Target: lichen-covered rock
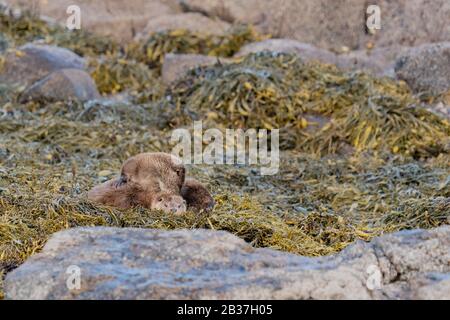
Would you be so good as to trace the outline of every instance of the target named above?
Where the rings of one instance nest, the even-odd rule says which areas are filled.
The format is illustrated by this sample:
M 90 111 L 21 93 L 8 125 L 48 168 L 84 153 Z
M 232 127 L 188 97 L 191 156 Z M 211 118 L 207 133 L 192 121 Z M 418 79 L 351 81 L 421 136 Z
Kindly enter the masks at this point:
M 327 50 L 318 48 L 312 45 L 289 39 L 268 39 L 263 41 L 248 44 L 242 47 L 235 57 L 241 57 L 253 53 L 265 51 L 280 52 L 295 54 L 301 57 L 304 61 L 315 60 L 321 61 L 322 63 L 336 64 L 337 58 L 335 54 Z
M 96 99 L 100 97 L 95 84 L 89 74 L 82 70 L 74 69 L 61 69 L 53 72 L 44 78 L 38 81 L 25 90 L 21 95 L 20 100 L 22 103 L 33 100 L 34 101 L 64 101 L 71 100 L 86 101 Z
M 148 23 L 142 32 L 138 35 L 137 39 L 142 39 L 154 33 L 170 30 L 182 29 L 205 34 L 217 35 L 221 35 L 226 33 L 230 26 L 228 23 L 217 19 L 212 19 L 198 13 L 181 13 L 179 14 L 172 14 L 162 15 L 149 20 Z
M 213 65 L 218 62 L 223 63 L 227 63 L 228 59 L 209 56 L 193 54 L 166 54 L 164 60 L 162 68 L 162 79 L 165 84 L 169 84 L 178 79 L 182 77 L 191 69 L 200 66 L 206 66 Z
M 442 42 L 444 43 L 428 44 L 417 47 L 411 49 L 397 60 L 395 67 L 396 74 L 399 79 L 405 80 L 412 89 L 417 92 L 426 91 L 434 93 L 442 93 L 450 90 L 450 42 Z
M 63 69 L 84 69 L 86 65 L 85 60 L 71 51 L 67 49 L 54 46 L 34 44 L 27 44 L 11 52 L 6 55 L 4 63 L 0 71 L 0 82 L 11 84 L 17 83 L 26 86 L 30 85 L 46 76 L 53 71 Z
M 6 298 L 13 299 L 383 299 L 450 298 L 450 226 L 445 226 L 437 229 L 405 231 L 383 236 L 368 243 L 356 243 L 335 256 L 308 258 L 269 249 L 255 249 L 240 239 L 226 232 L 206 230 L 185 230 L 169 231 L 145 229 L 97 228 L 78 228 L 57 233 L 48 242 L 42 252 L 33 256 L 21 266 L 7 275 L 5 282 Z

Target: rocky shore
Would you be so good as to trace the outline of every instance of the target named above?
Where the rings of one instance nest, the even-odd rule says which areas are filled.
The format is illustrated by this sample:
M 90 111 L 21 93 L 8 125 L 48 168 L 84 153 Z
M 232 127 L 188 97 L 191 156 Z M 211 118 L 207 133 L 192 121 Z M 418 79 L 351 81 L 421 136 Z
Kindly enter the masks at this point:
M 0 8 L 0 298 L 25 299 L 450 299 L 450 40 L 450 2 L 445 0 L 375 1 L 382 9 L 382 29 L 371 33 L 364 26 L 365 0 L 266 0 L 161 0 L 31 1 L 9 0 Z M 216 205 L 212 213 L 176 217 L 140 208 L 121 210 L 89 203 L 85 192 L 112 177 L 124 160 L 141 152 L 170 152 L 170 135 L 174 128 L 188 128 L 197 120 L 202 120 L 207 128 L 280 129 L 280 172 L 275 176 L 258 176 L 255 168 L 244 165 L 222 166 L 191 165 L 187 168 L 214 193 Z M 75 2 L 82 8 L 82 31 L 66 31 L 67 7 Z

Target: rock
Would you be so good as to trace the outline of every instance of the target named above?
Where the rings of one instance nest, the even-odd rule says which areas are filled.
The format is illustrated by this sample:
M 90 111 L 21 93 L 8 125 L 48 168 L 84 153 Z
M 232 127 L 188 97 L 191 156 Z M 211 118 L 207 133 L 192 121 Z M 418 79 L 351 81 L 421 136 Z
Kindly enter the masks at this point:
M 262 32 L 269 33 L 279 38 L 289 38 L 314 45 L 322 48 L 338 50 L 344 46 L 354 49 L 363 49 L 368 41 L 374 42 L 376 47 L 382 47 L 394 45 L 412 46 L 430 42 L 445 41 L 450 41 L 450 25 L 447 20 L 450 15 L 450 2 L 446 0 L 400 0 L 396 1 L 380 0 L 370 2 L 370 4 L 379 5 L 381 10 L 381 29 L 372 35 L 365 31 L 365 13 L 369 3 L 365 0 L 282 0 L 245 0 L 181 0 L 185 10 L 204 13 L 211 17 L 218 17 L 225 21 L 249 23 L 254 24 Z
M 289 38 L 324 48 L 334 48 L 344 45 L 355 47 L 358 43 L 358 32 L 362 31 L 361 22 L 361 7 L 356 11 L 355 5 L 359 0 L 346 0 L 337 2 L 330 0 L 286 0 L 282 1 L 274 0 L 249 0 L 245 1 L 233 0 L 226 1 L 216 0 L 182 0 L 183 5 L 187 10 L 204 13 L 211 17 L 218 17 L 226 21 L 236 23 L 248 23 L 254 25 L 260 33 L 270 34 L 277 38 Z M 352 24 L 359 26 L 351 29 Z M 349 9 L 350 5 L 354 9 Z
M 284 52 L 298 55 L 305 61 L 313 60 L 317 60 L 326 63 L 332 64 L 336 64 L 337 58 L 335 54 L 327 50 L 321 49 L 309 44 L 303 43 L 295 40 L 287 39 L 269 39 L 262 41 L 248 44 L 242 47 L 235 57 L 241 57 L 253 53 L 264 51 Z
M 404 299 L 431 298 L 450 299 L 450 225 L 436 229 L 405 231 L 379 237 L 369 243 L 357 242 L 334 256 L 310 258 L 269 249 L 256 249 L 235 236 L 223 231 L 201 230 L 182 230 L 170 231 L 146 229 L 94 227 L 70 229 L 53 235 L 41 252 L 33 256 L 22 265 L 8 274 L 5 280 L 5 291 L 7 299 Z
M 54 46 L 31 44 L 27 44 L 20 47 L 16 50 L 7 54 L 4 62 L 3 67 L 0 71 L 0 82 L 11 84 L 18 83 L 27 86 L 39 80 L 56 70 L 63 69 L 84 69 L 86 64 L 84 59 L 67 49 Z
M 148 23 L 142 33 L 137 36 L 137 40 L 144 38 L 154 33 L 163 31 L 179 29 L 185 29 L 194 32 L 204 33 L 205 34 L 220 35 L 224 34 L 230 26 L 228 23 L 215 19 L 211 19 L 198 13 L 181 13 L 179 14 L 171 14 L 159 16 L 148 21 Z
M 242 47 L 235 57 L 240 57 L 251 53 L 263 51 L 276 51 L 296 54 L 306 61 L 317 60 L 324 63 L 335 64 L 340 68 L 348 70 L 363 70 L 371 73 L 377 76 L 386 76 L 395 77 L 394 67 L 397 57 L 406 51 L 409 47 L 397 46 L 393 46 L 377 48 L 370 50 L 356 50 L 343 54 L 337 55 L 330 51 L 316 47 L 312 45 L 289 39 L 269 39 L 259 42 L 251 43 Z
M 121 0 L 61 0 L 57 1 L 39 0 L 28 1 L 18 0 L 6 0 L 10 4 L 25 4 L 32 7 L 38 7 L 41 14 L 52 18 L 61 24 L 65 24 L 68 17 L 66 10 L 69 5 L 76 4 L 80 6 L 82 14 L 82 27 L 87 30 L 114 37 L 119 40 L 131 40 L 134 35 L 142 31 L 148 22 L 153 30 L 159 25 L 180 26 L 175 20 L 181 20 L 188 28 L 194 27 L 208 32 L 208 27 L 202 27 L 202 23 L 197 23 L 197 19 L 218 30 L 220 22 L 213 20 L 218 18 L 224 23 L 247 23 L 255 25 L 260 32 L 271 34 L 275 37 L 293 39 L 319 47 L 339 51 L 343 46 L 352 49 L 363 49 L 369 41 L 374 43 L 376 48 L 396 45 L 415 46 L 429 42 L 450 41 L 450 25 L 447 20 L 450 15 L 450 0 L 396 0 L 374 0 L 369 3 L 365 0 L 262 0 L 130 0 L 125 2 Z M 374 34 L 370 34 L 365 30 L 366 9 L 369 4 L 379 5 L 381 10 L 381 29 Z M 182 18 L 194 14 L 195 20 Z
M 227 63 L 230 59 L 227 59 L 209 56 L 193 54 L 166 54 L 164 60 L 162 68 L 162 79 L 165 84 L 169 84 L 178 79 L 182 77 L 191 69 L 200 66 L 206 66 L 213 65 L 219 62 L 223 63 Z
M 181 10 L 176 0 L 130 0 L 126 1 L 120 0 L 60 0 L 56 1 L 40 0 L 25 1 L 21 0 L 10 0 L 5 1 L 11 5 L 27 6 L 25 8 L 37 8 L 41 15 L 52 18 L 56 22 L 65 25 L 69 15 L 65 12 L 70 5 L 78 5 L 81 10 L 81 23 L 84 30 L 91 31 L 106 36 L 110 36 L 115 39 L 121 41 L 130 41 L 139 32 L 145 27 L 148 21 L 161 15 L 180 12 Z
M 414 299 L 431 300 L 448 300 L 448 291 L 450 287 L 450 275 L 444 275 L 437 273 L 439 274 L 431 274 L 426 278 L 421 280 L 425 283 L 417 290 L 415 296 L 414 294 Z
M 378 47 L 371 50 L 359 50 L 351 51 L 346 54 L 337 55 L 337 66 L 343 69 L 356 70 L 363 70 L 377 76 L 388 76 L 394 78 L 395 76 L 395 70 L 394 70 L 396 59 L 408 50 L 408 47 L 400 46 L 390 46 L 386 47 Z
M 53 72 L 44 78 L 38 81 L 24 91 L 20 97 L 20 102 L 22 103 L 33 100 L 34 101 L 62 101 L 73 100 L 86 101 L 100 98 L 100 95 L 93 80 L 88 73 L 82 70 L 74 69 L 61 69 Z
M 448 105 L 443 104 L 445 103 L 440 102 L 435 105 L 436 106 L 431 107 L 431 110 L 445 117 L 450 120 L 450 104 Z
M 378 46 L 384 47 L 393 45 L 414 46 L 432 42 L 450 41 L 450 23 L 447 22 L 450 15 L 450 1 L 446 0 L 436 0 L 432 1 L 426 0 L 399 0 L 395 1 L 385 0 L 372 1 L 371 4 L 378 4 L 381 9 L 381 29 L 373 36 L 368 36 L 362 37 L 360 44 L 363 45 L 369 37 Z M 365 2 L 361 0 L 360 3 Z
M 271 0 L 259 1 L 261 0 L 249 0 L 245 1 L 231 0 L 226 1 L 214 0 L 180 0 L 180 2 L 185 11 L 192 12 L 198 12 L 205 15 L 219 18 L 230 23 L 247 23 L 259 26 L 265 23 L 275 14 L 286 9 L 286 5 L 288 6 L 292 5 L 290 1 L 283 1 L 283 4 L 277 3 Z M 278 4 L 277 10 L 273 10 L 276 4 Z M 273 9 L 270 12 L 269 9 Z
M 450 42 L 442 42 L 444 43 L 428 44 L 412 48 L 405 54 L 396 61 L 395 71 L 398 78 L 407 82 L 412 89 L 417 92 L 428 91 L 434 93 L 442 93 L 450 89 Z

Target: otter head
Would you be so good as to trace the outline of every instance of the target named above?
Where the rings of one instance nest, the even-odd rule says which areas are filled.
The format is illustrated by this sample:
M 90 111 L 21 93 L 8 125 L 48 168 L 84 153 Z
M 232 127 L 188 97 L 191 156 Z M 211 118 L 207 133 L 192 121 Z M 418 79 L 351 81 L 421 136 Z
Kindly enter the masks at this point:
M 187 205 L 185 200 L 180 196 L 165 192 L 162 192 L 154 196 L 151 205 L 151 209 L 163 211 L 169 213 L 174 213 L 178 215 L 184 213 L 187 209 Z
M 163 153 L 143 153 L 127 159 L 122 167 L 120 177 L 118 181 L 118 186 L 128 185 L 134 189 L 139 191 L 155 193 L 163 191 L 179 194 L 185 179 L 185 169 L 180 159 L 169 154 Z

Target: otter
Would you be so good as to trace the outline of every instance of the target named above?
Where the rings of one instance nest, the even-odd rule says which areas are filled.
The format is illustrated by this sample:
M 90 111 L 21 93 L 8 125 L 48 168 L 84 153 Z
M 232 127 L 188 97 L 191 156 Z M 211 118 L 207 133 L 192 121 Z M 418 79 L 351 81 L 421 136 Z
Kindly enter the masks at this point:
M 126 209 L 140 205 L 146 208 L 163 208 L 166 204 L 169 209 L 181 200 L 176 198 L 168 198 L 168 195 L 179 196 L 186 200 L 188 209 L 201 210 L 207 210 L 211 209 L 214 203 L 212 198 L 207 189 L 201 184 L 193 179 L 188 179 L 185 184 L 185 169 L 180 159 L 172 155 L 165 153 L 142 153 L 130 158 L 124 162 L 119 178 L 107 181 L 95 187 L 88 192 L 88 199 L 94 202 L 119 208 Z M 163 204 L 157 204 L 157 199 L 158 195 L 163 196 Z
M 201 210 L 208 211 L 214 208 L 215 203 L 213 198 L 207 189 L 201 183 L 194 179 L 186 179 L 181 189 L 181 196 L 186 200 L 187 204 L 188 210 L 199 211 L 203 211 Z
M 181 160 L 171 155 L 163 153 L 142 153 L 130 158 L 124 162 L 119 177 L 97 186 L 88 192 L 88 199 L 94 202 L 117 207 L 125 209 L 139 205 L 147 208 L 151 208 L 153 199 L 155 195 L 163 191 L 179 195 L 185 179 L 185 169 L 181 162 Z
M 181 197 L 181 196 L 166 192 L 161 193 L 156 195 L 155 196 L 152 202 L 151 209 L 155 210 L 159 210 L 170 213 L 174 213 L 178 215 L 185 213 L 187 209 L 187 205 L 186 200 Z

